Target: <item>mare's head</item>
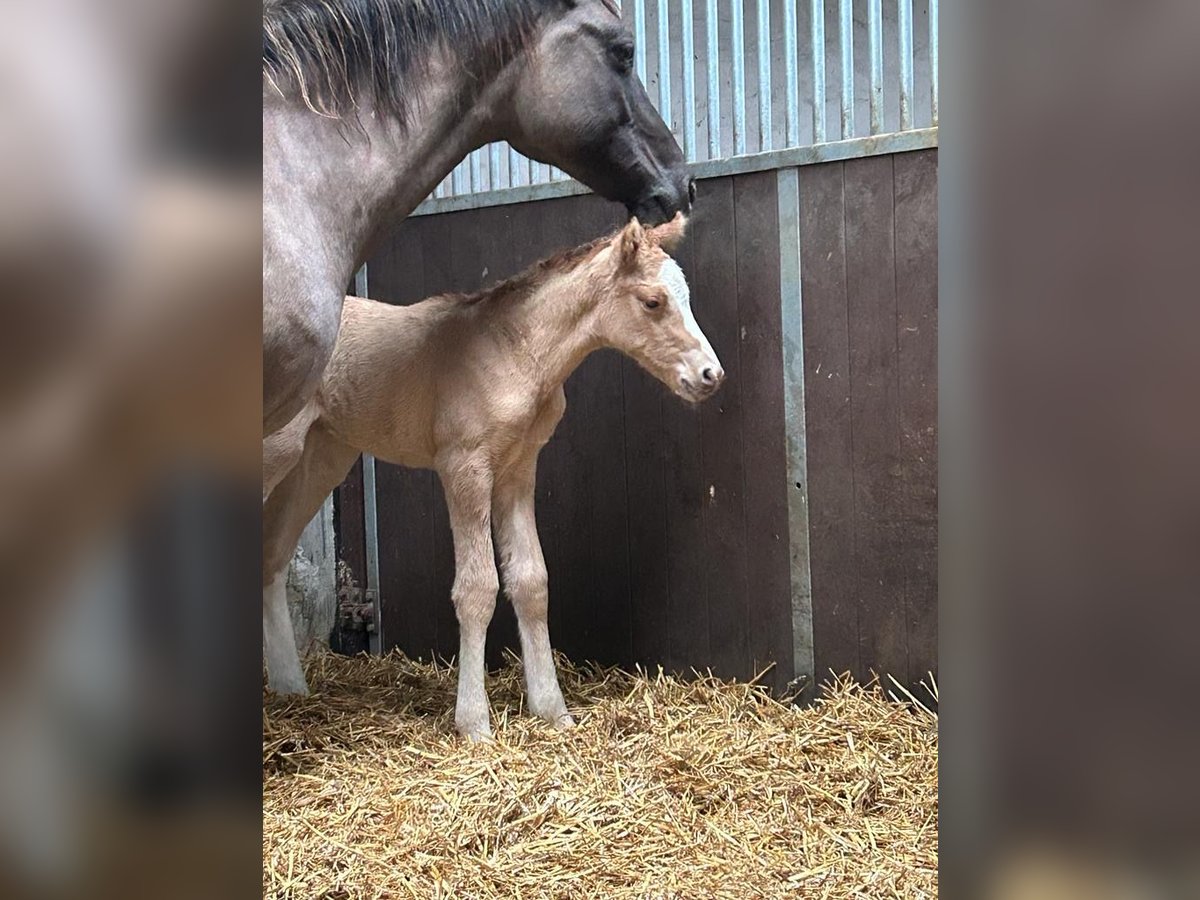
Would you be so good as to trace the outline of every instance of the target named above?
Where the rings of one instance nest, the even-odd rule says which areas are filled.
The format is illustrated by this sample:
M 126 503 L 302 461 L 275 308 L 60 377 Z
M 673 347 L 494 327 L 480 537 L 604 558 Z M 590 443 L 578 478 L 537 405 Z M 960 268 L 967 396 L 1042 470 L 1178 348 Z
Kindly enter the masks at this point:
M 711 345 L 697 323 L 692 310 L 688 285 L 679 265 L 666 252 L 682 238 L 684 226 L 682 214 L 669 223 L 653 228 L 644 228 L 635 217 L 612 240 L 596 261 L 604 268 L 606 283 L 598 309 L 598 331 L 603 342 L 627 354 L 677 395 L 690 402 L 699 402 L 714 394 L 724 379 L 724 371 Z
M 551 12 L 543 16 L 526 52 L 513 63 L 510 98 L 498 123 L 502 136 L 525 155 L 561 168 L 606 198 L 623 203 L 631 214 L 650 224 L 667 222 L 678 212 L 688 212 L 695 197 L 694 181 L 687 173 L 681 150 L 662 118 L 651 104 L 644 87 L 634 71 L 634 41 L 629 29 L 623 23 L 612 0 L 553 0 Z

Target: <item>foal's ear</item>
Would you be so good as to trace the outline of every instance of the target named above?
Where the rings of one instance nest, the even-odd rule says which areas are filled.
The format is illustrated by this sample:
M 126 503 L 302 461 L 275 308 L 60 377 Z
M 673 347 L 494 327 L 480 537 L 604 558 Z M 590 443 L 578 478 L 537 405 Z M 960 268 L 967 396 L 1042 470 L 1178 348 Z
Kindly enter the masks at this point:
M 639 254 L 646 239 L 645 231 L 637 218 L 633 217 L 617 236 L 618 266 L 622 269 L 633 269 L 637 267 Z
M 649 231 L 650 240 L 657 245 L 668 251 L 673 250 L 682 240 L 685 234 L 687 221 L 682 212 L 677 212 L 674 218 L 670 221 L 654 228 Z

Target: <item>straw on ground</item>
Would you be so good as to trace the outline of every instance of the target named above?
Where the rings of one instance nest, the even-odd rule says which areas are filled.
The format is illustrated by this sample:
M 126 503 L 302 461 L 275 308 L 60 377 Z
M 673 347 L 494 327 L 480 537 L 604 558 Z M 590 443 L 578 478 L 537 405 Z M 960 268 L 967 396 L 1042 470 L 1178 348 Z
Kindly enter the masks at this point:
M 820 704 L 803 710 L 775 700 L 758 687 L 706 678 L 685 682 L 668 676 L 640 677 L 612 670 L 578 669 L 560 659 L 564 693 L 580 725 L 563 733 L 521 713 L 520 666 L 508 665 L 489 684 L 497 726 L 494 744 L 469 744 L 453 734 L 454 671 L 399 656 L 346 658 L 324 653 L 309 663 L 310 698 L 264 697 L 264 896 L 273 898 L 356 897 L 579 898 L 935 897 L 937 893 L 937 721 L 931 712 L 840 678 L 828 687 Z

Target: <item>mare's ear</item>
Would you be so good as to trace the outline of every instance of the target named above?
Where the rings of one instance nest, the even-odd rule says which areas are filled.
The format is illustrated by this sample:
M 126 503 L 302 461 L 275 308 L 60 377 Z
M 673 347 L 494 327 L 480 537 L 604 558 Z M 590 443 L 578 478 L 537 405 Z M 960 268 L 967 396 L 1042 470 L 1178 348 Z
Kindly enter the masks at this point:
M 685 234 L 687 221 L 682 212 L 677 212 L 672 220 L 650 230 L 649 237 L 657 245 L 668 251 L 673 250 L 682 240 Z
M 618 267 L 623 270 L 629 270 L 637 267 L 639 254 L 646 239 L 645 232 L 637 218 L 633 217 L 616 238 Z

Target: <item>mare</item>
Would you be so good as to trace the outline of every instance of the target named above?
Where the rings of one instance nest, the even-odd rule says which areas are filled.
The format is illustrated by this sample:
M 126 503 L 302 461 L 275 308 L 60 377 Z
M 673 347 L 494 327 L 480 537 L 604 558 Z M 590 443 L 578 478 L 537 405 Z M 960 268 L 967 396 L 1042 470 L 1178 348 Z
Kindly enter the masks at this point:
M 459 677 L 454 721 L 459 732 L 473 740 L 490 736 L 490 714 L 484 687 L 484 638 L 495 607 L 500 575 L 517 614 L 529 709 L 559 726 L 572 724 L 559 684 L 547 632 L 548 578 L 535 523 L 534 494 L 537 457 L 565 412 L 564 381 L 589 353 L 606 346 L 626 353 L 682 399 L 695 403 L 713 395 L 725 377 L 717 356 L 693 317 L 687 283 L 677 263 L 664 251 L 682 236 L 682 216 L 664 225 L 645 230 L 635 217 L 622 231 L 542 262 L 522 274 L 478 294 L 438 296 L 404 308 L 352 297 L 346 299 L 340 336 L 325 376 L 312 400 L 290 424 L 264 441 L 264 456 L 278 474 L 263 511 L 264 630 L 269 686 L 281 692 L 307 692 L 285 599 L 286 570 L 304 526 L 364 450 L 389 463 L 436 470 L 443 485 L 453 534 L 455 569 L 452 598 L 460 628 Z M 497 573 L 493 536 L 501 563 Z
M 633 40 L 612 0 L 265 0 L 263 14 L 263 434 L 284 426 L 302 407 L 319 382 L 336 340 L 345 290 L 381 225 L 406 217 L 469 152 L 490 142 L 506 141 L 526 156 L 558 167 L 652 225 L 690 209 L 696 191 L 678 145 L 633 71 Z

